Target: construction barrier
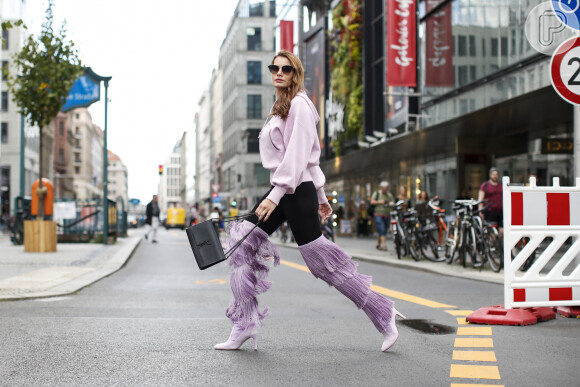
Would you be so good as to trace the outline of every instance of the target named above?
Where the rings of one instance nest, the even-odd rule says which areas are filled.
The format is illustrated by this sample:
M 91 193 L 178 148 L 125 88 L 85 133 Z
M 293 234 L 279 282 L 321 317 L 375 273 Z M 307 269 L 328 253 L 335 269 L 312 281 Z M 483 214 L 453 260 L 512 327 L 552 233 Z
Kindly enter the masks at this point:
M 576 178 L 576 187 L 560 187 L 558 178 L 553 178 L 553 186 L 538 187 L 534 177 L 530 178 L 530 186 L 510 184 L 509 177 L 503 177 L 504 243 L 504 293 L 505 309 L 535 307 L 573 306 L 580 305 L 580 178 Z M 532 259 L 533 263 L 524 271 L 518 270 Z

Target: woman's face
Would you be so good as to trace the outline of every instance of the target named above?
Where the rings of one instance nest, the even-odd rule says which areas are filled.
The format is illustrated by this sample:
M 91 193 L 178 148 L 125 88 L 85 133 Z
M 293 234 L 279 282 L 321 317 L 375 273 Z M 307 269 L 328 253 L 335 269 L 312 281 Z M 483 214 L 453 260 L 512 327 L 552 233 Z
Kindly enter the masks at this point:
M 294 70 L 287 74 L 282 71 L 282 66 L 292 66 L 291 62 L 287 58 L 282 56 L 277 56 L 274 60 L 273 64 L 279 67 L 278 73 L 271 73 L 272 79 L 272 83 L 275 88 L 283 89 L 287 88 L 291 85 L 293 74 L 294 76 Z

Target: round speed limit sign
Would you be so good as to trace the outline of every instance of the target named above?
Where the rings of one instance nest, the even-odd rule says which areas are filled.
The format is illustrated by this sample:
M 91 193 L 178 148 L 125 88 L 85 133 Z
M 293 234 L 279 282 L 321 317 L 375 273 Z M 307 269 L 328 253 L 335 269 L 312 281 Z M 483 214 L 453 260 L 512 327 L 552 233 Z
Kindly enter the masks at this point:
M 551 81 L 552 85 L 558 94 L 564 99 L 570 103 L 580 105 L 580 37 L 573 37 L 562 43 L 556 50 L 552 56 L 551 60 L 550 69 Z

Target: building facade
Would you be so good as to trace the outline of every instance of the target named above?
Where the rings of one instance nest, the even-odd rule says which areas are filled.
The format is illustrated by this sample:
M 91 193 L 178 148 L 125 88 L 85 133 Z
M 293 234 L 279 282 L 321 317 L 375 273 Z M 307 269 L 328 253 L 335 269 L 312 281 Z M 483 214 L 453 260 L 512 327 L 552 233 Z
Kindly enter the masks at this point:
M 530 174 L 535 174 L 542 185 L 551 184 L 552 177 L 559 177 L 562 185 L 573 185 L 573 107 L 559 97 L 550 84 L 549 69 L 550 57 L 536 52 L 525 38 L 524 26 L 528 12 L 540 1 L 501 0 L 490 4 L 482 0 L 427 1 L 418 3 L 417 87 L 393 87 L 387 83 L 389 55 L 397 55 L 388 46 L 388 2 L 380 0 L 364 1 L 363 12 L 364 35 L 363 46 L 364 138 L 375 138 L 361 147 L 324 161 L 321 165 L 327 177 L 328 190 L 336 190 L 344 199 L 345 209 L 359 207 L 377 187 L 381 180 L 390 180 L 392 192 L 403 186 L 407 189 L 409 199 L 413 199 L 424 189 L 430 196 L 437 195 L 443 199 L 446 206 L 462 193 L 475 197 L 491 166 L 499 167 L 501 175 L 509 176 L 513 182 L 524 183 Z
M 160 178 L 158 193 L 158 203 L 160 211 L 160 220 L 166 219 L 167 209 L 173 207 L 183 207 L 184 203 L 181 195 L 182 191 L 181 185 L 182 179 L 182 163 L 181 161 L 184 136 L 175 145 L 169 157 L 168 157 L 163 165 L 163 172 Z
M 251 209 L 254 204 L 269 188 L 269 172 L 263 169 L 259 158 L 258 135 L 274 101 L 274 93 L 267 68 L 274 55 L 274 37 L 276 21 L 275 14 L 275 1 L 258 1 L 240 0 L 228 28 L 227 33 L 220 49 L 219 64 L 223 78 L 223 149 L 221 161 L 221 167 L 223 178 L 220 195 L 223 207 L 228 207 L 231 202 L 235 200 L 242 211 Z
M 14 205 L 16 196 L 30 196 L 32 184 L 38 177 L 39 169 L 39 139 L 38 128 L 32 127 L 27 123 L 22 121 L 16 104 L 13 100 L 6 81 L 5 70 L 14 75 L 17 70 L 14 66 L 12 57 L 20 50 L 26 38 L 26 29 L 19 27 L 14 27 L 2 32 L 3 43 L 0 52 L 0 59 L 2 67 L 1 80 L 0 121 L 0 219 L 7 217 L 15 211 Z M 26 2 L 19 0 L 8 0 L 0 2 L 0 21 L 14 21 L 21 19 L 25 21 L 25 14 Z M 25 170 L 21 171 L 21 143 L 24 147 L 23 161 Z M 22 128 L 24 133 L 21 135 Z
M 128 170 L 127 168 L 118 155 L 109 150 L 108 151 L 108 169 L 107 167 L 108 175 L 108 179 L 109 183 L 107 187 L 108 191 L 108 198 L 117 202 L 122 201 L 126 209 L 128 205 Z

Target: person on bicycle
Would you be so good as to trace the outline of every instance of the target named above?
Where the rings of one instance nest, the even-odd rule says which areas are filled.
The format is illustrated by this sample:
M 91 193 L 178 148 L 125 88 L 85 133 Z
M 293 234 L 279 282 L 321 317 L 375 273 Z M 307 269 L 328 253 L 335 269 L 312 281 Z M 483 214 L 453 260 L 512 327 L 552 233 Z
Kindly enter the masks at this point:
M 382 181 L 380 184 L 380 189 L 373 194 L 371 198 L 371 205 L 375 206 L 374 214 L 374 218 L 378 234 L 378 239 L 376 247 L 378 250 L 387 251 L 386 238 L 387 230 L 390 224 L 390 213 L 395 200 L 393 196 L 389 191 L 389 181 Z
M 501 239 L 503 232 L 503 192 L 502 194 L 503 187 L 499 180 L 499 171 L 495 166 L 489 169 L 489 180 L 485 182 L 480 186 L 478 199 L 479 201 L 486 199 L 488 202 L 479 204 L 480 209 L 481 207 L 488 206 L 487 208 L 481 216 L 488 222 L 497 224 L 500 237 Z

